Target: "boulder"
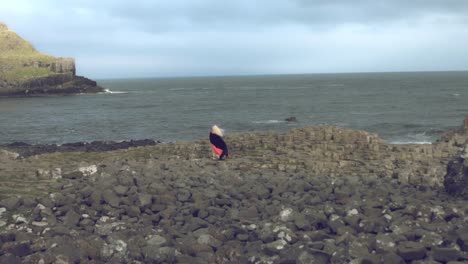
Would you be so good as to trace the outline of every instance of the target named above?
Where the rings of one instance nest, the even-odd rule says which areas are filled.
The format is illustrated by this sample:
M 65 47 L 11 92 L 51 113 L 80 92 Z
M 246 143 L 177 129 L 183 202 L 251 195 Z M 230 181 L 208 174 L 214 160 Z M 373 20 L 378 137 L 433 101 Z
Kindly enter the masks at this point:
M 457 157 L 449 162 L 447 166 L 447 172 L 445 176 L 444 183 L 445 188 L 446 192 L 452 195 L 457 197 L 461 197 L 468 200 L 468 158 L 464 158 L 461 154 L 461 156 Z
M 403 242 L 398 245 L 397 250 L 397 254 L 406 261 L 412 262 L 411 261 L 423 259 L 426 255 L 426 248 L 422 245 L 418 243 L 409 241 L 405 242 Z
M 0 207 L 2 207 L 6 208 L 6 209 L 11 211 L 12 210 L 18 209 L 18 208 L 21 204 L 21 199 L 18 197 L 13 196 L 6 199 L 0 201 Z
M 451 261 L 457 261 L 460 256 L 460 251 L 454 247 L 436 247 L 431 250 L 432 251 L 434 260 L 445 263 Z

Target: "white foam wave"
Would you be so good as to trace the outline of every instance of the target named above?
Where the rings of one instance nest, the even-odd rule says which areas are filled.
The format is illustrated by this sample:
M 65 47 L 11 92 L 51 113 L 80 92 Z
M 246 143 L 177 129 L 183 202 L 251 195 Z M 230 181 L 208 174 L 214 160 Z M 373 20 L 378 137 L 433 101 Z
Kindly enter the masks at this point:
M 426 134 L 426 132 L 423 133 L 412 134 L 408 134 L 405 138 L 399 138 L 392 140 L 388 141 L 392 144 L 432 144 L 432 137 Z
M 103 93 L 104 94 L 126 94 L 129 92 L 123 91 L 112 91 L 109 89 L 105 89 Z
M 261 120 L 257 121 L 252 121 L 252 123 L 259 124 L 271 124 L 284 123 L 287 121 L 279 120 Z
M 403 140 L 394 140 L 396 141 L 391 141 L 388 143 L 393 144 L 398 144 L 396 145 L 401 144 L 399 145 L 404 144 L 417 144 L 421 145 L 426 144 L 432 144 L 432 142 L 426 141 L 419 141 Z

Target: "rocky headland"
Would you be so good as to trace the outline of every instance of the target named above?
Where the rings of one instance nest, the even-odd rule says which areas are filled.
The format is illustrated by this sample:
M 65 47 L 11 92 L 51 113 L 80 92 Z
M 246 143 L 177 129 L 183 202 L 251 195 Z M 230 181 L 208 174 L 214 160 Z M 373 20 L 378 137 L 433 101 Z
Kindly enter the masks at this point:
M 391 145 L 369 132 L 329 127 L 293 129 L 285 134 L 263 132 L 226 136 L 232 157 L 224 161 L 211 160 L 209 141 L 182 142 L 135 147 L 104 152 L 98 151 L 56 152 L 22 156 L 12 148 L 0 150 L 0 263 L 464 263 L 468 261 L 468 205 L 464 191 L 449 192 L 445 184 L 448 175 L 454 175 L 449 182 L 460 180 L 467 182 L 466 156 L 468 129 L 448 133 L 432 145 Z
M 9 29 L 5 24 L 0 22 L 0 97 L 11 96 L 31 96 L 40 95 L 63 94 L 94 93 L 105 91 L 95 81 L 76 75 L 76 70 L 74 58 L 59 58 L 40 53 L 28 42 Z

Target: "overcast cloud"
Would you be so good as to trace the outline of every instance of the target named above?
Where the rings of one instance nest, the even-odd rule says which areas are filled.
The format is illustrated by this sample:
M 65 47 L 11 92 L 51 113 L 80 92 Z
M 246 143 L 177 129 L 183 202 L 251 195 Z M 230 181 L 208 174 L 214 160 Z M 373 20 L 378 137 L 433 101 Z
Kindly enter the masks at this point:
M 55 0 L 0 0 L 0 20 L 8 24 L 10 28 L 34 44 L 37 49 L 45 53 L 60 56 L 70 56 L 76 59 L 79 74 L 94 78 L 109 78 L 253 74 L 346 72 L 454 70 L 468 70 L 468 0 L 400 0 L 396 1 L 362 0 L 353 1 L 313 0 L 290 0 L 286 1 L 264 0 L 251 1 L 246 0 L 226 1 L 213 0 L 167 1 L 141 0 L 126 1 L 120 0 L 85 0 L 77 1 Z

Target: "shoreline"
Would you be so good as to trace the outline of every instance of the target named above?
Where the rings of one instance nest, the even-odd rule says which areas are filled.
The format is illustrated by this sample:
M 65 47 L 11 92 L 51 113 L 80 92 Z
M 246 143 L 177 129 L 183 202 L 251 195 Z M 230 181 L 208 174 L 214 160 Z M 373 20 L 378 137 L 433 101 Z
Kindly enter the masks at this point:
M 434 145 L 391 145 L 369 132 L 331 127 L 311 127 L 291 130 L 285 133 L 260 132 L 231 135 L 225 137 L 233 157 L 224 161 L 211 160 L 208 140 L 153 145 L 103 152 L 66 152 L 48 153 L 19 159 L 14 153 L 0 150 L 0 262 L 52 262 L 167 263 L 379 263 L 422 261 L 468 261 L 468 206 L 465 200 L 450 196 L 442 189 L 448 162 L 467 144 L 468 134 L 449 133 Z

